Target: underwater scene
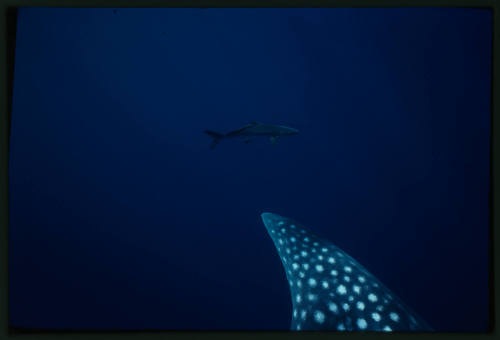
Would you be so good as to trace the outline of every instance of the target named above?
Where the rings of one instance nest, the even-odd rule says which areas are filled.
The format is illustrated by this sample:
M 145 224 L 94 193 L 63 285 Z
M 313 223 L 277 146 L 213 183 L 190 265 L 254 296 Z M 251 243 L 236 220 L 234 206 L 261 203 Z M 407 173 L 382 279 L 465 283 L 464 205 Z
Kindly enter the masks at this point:
M 460 8 L 42 8 L 18 8 L 9 157 L 9 326 L 18 329 L 61 330 L 243 330 L 390 332 L 487 332 L 489 325 L 489 213 L 492 12 L 486 9 Z

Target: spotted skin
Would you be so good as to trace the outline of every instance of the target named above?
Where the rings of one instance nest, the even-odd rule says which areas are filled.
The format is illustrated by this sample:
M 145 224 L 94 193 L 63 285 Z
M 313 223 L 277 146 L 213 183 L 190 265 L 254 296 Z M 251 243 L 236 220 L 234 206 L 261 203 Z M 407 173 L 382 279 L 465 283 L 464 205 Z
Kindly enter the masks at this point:
M 272 213 L 263 213 L 261 217 L 276 247 L 283 264 L 290 287 L 292 302 L 292 313 L 291 330 L 327 330 L 350 331 L 431 331 L 432 329 L 408 307 L 403 304 L 396 296 L 354 259 L 328 241 L 318 237 L 295 221 Z

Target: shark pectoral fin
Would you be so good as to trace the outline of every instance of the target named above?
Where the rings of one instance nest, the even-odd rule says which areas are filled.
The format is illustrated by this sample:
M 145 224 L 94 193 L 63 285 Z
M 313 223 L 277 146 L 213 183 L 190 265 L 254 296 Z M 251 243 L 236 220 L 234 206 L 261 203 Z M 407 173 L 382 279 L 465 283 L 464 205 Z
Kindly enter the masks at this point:
M 271 139 L 270 140 L 273 145 L 276 144 L 277 140 L 278 142 L 279 136 L 273 136 L 269 138 Z

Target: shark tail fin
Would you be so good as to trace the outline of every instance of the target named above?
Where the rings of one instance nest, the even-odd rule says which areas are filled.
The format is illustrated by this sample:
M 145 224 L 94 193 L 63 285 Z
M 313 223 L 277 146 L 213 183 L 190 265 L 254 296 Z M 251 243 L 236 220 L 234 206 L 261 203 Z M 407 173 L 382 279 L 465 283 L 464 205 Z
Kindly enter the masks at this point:
M 208 130 L 203 131 L 214 139 L 212 141 L 212 142 L 210 145 L 210 149 L 214 149 L 217 144 L 219 143 L 222 138 L 224 138 L 224 134 L 223 134 Z

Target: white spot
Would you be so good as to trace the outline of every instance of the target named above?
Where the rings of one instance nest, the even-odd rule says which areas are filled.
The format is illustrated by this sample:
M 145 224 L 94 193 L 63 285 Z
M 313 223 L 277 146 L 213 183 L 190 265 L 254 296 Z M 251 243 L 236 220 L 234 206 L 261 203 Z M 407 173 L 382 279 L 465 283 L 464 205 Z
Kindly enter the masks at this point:
M 306 257 L 308 255 L 306 251 L 301 251 L 301 256 Z
M 297 309 L 295 309 L 293 313 L 293 316 L 296 317 L 297 317 L 298 313 Z
M 381 305 L 380 305 L 376 307 L 377 310 L 381 312 L 383 311 L 384 307 Z
M 311 251 L 312 253 L 316 253 L 316 249 L 314 248 L 312 248 Z
M 371 314 L 373 320 L 377 322 L 379 322 L 381 319 L 381 317 L 379 313 L 375 312 Z
M 315 301 L 317 298 L 318 297 L 314 294 L 309 293 L 308 296 L 308 300 L 311 301 Z
M 297 294 L 296 297 L 296 302 L 299 303 L 302 301 L 302 298 L 300 294 Z
M 316 287 L 317 283 L 315 279 L 314 278 L 310 278 L 308 281 L 308 284 L 312 287 Z
M 290 228 L 295 229 L 296 227 L 296 226 L 292 224 L 291 226 L 290 224 Z
M 359 301 L 358 301 L 356 305 L 357 308 L 362 311 L 365 309 L 365 304 L 363 302 Z
M 337 251 L 336 253 L 339 257 L 343 257 L 344 255 L 341 253 Z
M 283 258 L 283 262 L 286 263 L 287 263 L 287 259 L 285 258 Z
M 351 273 L 352 272 L 352 268 L 349 266 L 345 266 L 344 269 L 346 272 Z
M 304 242 L 309 242 L 309 238 L 307 237 L 305 237 L 304 240 Z
M 327 248 L 323 247 L 321 250 L 322 252 L 326 253 L 328 251 Z
M 299 280 L 297 281 L 297 285 L 300 289 L 302 287 L 302 283 L 301 280 Z
M 323 312 L 319 311 L 315 311 L 314 314 L 314 320 L 318 323 L 322 324 L 325 320 L 325 314 Z
M 354 292 L 358 294 L 360 294 L 360 290 L 361 290 L 360 286 L 356 285 L 354 285 L 353 288 Z
M 346 275 L 345 277 L 344 275 L 344 279 L 347 283 L 348 282 L 350 281 L 350 277 Z
M 300 273 L 298 274 L 300 278 L 304 278 L 305 276 L 306 275 L 302 272 L 298 272 Z
M 348 301 L 352 302 L 354 299 L 354 297 L 353 296 L 349 296 L 348 299 Z
M 296 329 L 298 330 L 302 329 L 301 328 L 300 324 L 298 324 Z
M 326 289 L 330 286 L 329 285 L 327 281 L 322 281 L 322 287 Z
M 391 327 L 387 326 L 386 325 L 383 329 L 383 331 L 389 332 L 392 331 Z
M 299 259 L 299 255 L 294 255 L 293 258 L 295 260 Z
M 305 230 L 300 230 L 301 233 L 304 234 L 306 233 Z
M 346 330 L 345 329 L 345 326 L 341 323 L 337 326 L 337 330 L 342 331 Z
M 337 276 L 338 274 L 339 273 L 335 270 L 331 270 L 330 274 L 333 276 Z
M 282 228 L 281 231 L 283 233 L 285 233 L 286 229 L 285 231 L 285 228 Z
M 315 266 L 316 270 L 319 272 L 323 272 L 324 268 L 323 265 L 319 264 Z
M 293 281 L 289 281 L 291 287 L 293 287 L 294 283 L 293 285 Z
M 333 302 L 329 302 L 328 305 L 328 309 L 333 312 L 336 313 L 338 312 L 338 308 L 337 304 Z
M 281 226 L 285 224 L 285 222 L 283 221 L 279 221 L 278 224 L 278 226 Z
M 342 305 L 342 306 L 345 311 L 349 311 L 350 307 L 349 304 L 345 303 Z
M 376 302 L 378 299 L 376 295 L 372 293 L 371 292 L 368 296 L 369 301 L 374 302 Z
M 364 276 L 358 276 L 358 278 L 359 282 L 364 283 L 366 281 Z
M 337 292 L 342 295 L 346 294 L 347 290 L 345 286 L 343 285 L 339 285 L 337 288 Z
M 367 325 L 367 323 L 365 319 L 361 318 L 360 317 L 357 321 L 357 325 L 359 329 L 366 329 Z
M 400 321 L 399 320 L 399 315 L 397 313 L 391 312 L 389 315 L 392 320 L 396 322 Z
M 305 319 L 307 314 L 306 310 L 302 310 L 301 313 L 301 318 L 304 319 Z
M 291 237 L 290 240 L 292 242 L 296 242 L 296 238 L 295 237 Z
M 377 288 L 379 285 L 375 282 L 371 284 L 373 285 L 372 286 Z
M 274 228 L 273 230 L 272 228 L 271 233 L 273 233 L 274 235 L 275 231 Z
M 282 239 L 278 239 L 279 244 L 282 245 L 284 244 L 282 243 L 284 243 Z
M 309 264 L 308 263 L 304 263 L 303 266 L 304 269 L 307 270 L 309 269 Z
M 314 242 L 313 244 L 314 246 L 318 246 L 319 245 L 318 242 Z
M 328 261 L 330 264 L 334 264 L 335 263 L 335 259 L 333 257 L 329 257 L 328 260 Z
M 291 253 L 291 250 L 288 248 L 286 248 L 286 253 L 289 254 Z
M 318 259 L 321 260 L 323 260 L 324 257 L 322 255 L 318 255 Z

